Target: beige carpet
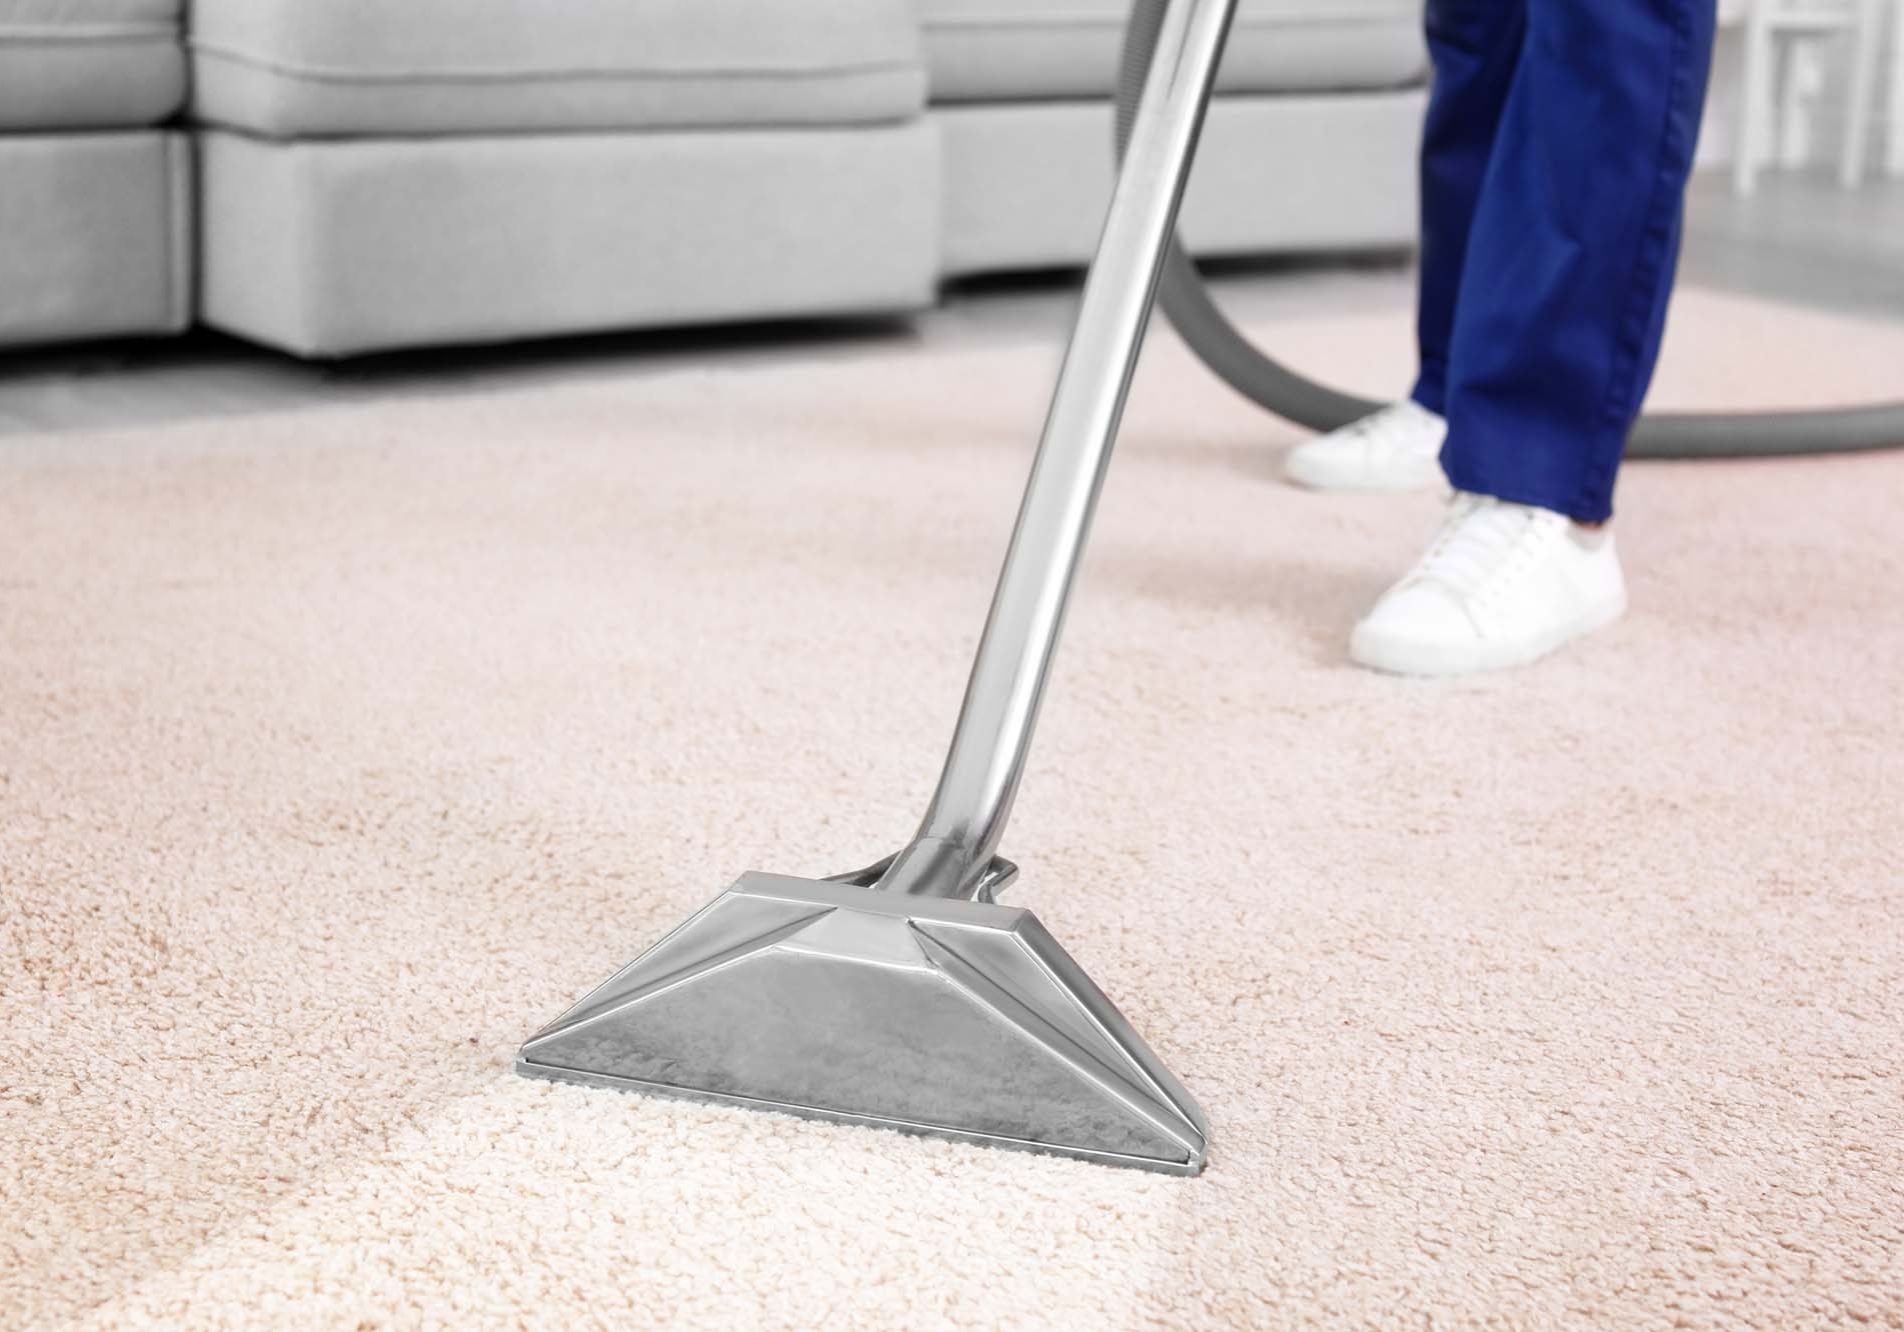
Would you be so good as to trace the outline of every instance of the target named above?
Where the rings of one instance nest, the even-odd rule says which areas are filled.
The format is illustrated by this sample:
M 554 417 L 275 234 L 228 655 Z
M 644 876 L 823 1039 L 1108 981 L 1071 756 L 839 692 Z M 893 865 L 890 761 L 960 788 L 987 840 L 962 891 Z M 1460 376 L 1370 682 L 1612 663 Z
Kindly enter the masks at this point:
M 1289 430 L 1243 410 L 1161 338 L 1142 379 L 1009 851 L 1028 868 L 1013 899 L 1035 908 L 1204 1102 L 1214 1126 L 1212 1167 L 1196 1181 L 518 1081 L 509 1064 L 518 1041 L 747 867 L 832 873 L 889 851 L 910 828 L 935 773 L 1056 358 L 1050 349 L 907 354 L 8 443 L 0 464 L 0 1325 L 1054 1327 L 1497 1324 L 1904 1325 L 1904 610 L 1904 456 L 1634 467 L 1620 495 L 1635 612 L 1571 655 L 1503 677 L 1425 687 L 1359 673 L 1343 660 L 1346 627 L 1433 524 L 1433 498 L 1317 499 L 1272 482 Z M 1820 401 L 1896 388 L 1904 332 L 1690 294 L 1676 315 L 1661 401 Z M 1307 362 L 1368 386 L 1398 385 L 1408 363 L 1404 321 L 1363 317 L 1264 330 Z

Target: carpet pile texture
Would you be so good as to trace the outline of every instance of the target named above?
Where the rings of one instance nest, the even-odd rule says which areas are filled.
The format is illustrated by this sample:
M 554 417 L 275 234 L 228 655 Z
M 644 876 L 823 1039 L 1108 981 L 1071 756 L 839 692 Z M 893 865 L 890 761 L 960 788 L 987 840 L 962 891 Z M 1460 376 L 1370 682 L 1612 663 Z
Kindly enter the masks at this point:
M 1202 1101 L 1213 1123 L 1213 1164 L 1195 1181 L 516 1079 L 516 1044 L 749 867 L 820 876 L 872 861 L 907 835 L 935 778 L 1057 360 L 1054 348 L 915 350 L 7 443 L 0 464 L 0 1325 L 941 1327 L 1363 1324 L 1904 1325 L 1904 455 L 1630 467 L 1618 501 L 1635 610 L 1615 628 L 1536 668 L 1463 682 L 1411 684 L 1351 668 L 1346 630 L 1434 526 L 1437 499 L 1305 496 L 1275 482 L 1292 430 L 1254 415 L 1160 335 L 1140 379 L 1007 852 L 1027 869 L 1010 900 L 1033 907 Z M 1904 330 L 1688 292 L 1676 312 L 1657 403 L 1817 404 L 1894 392 Z M 1410 370 L 1405 320 L 1366 316 L 1271 324 L 1260 333 L 1341 382 L 1393 391 Z

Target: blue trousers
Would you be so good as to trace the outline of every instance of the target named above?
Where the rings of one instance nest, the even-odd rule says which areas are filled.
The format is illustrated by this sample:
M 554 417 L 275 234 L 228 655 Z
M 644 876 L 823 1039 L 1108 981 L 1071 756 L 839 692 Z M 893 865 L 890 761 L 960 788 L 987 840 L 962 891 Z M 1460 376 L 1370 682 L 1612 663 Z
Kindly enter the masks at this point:
M 1426 27 L 1434 74 L 1421 160 L 1420 374 L 1412 397 L 1449 420 L 1442 466 L 1456 488 L 1545 507 L 1592 524 L 1610 516 L 1616 471 L 1655 365 L 1678 255 L 1684 190 L 1697 137 L 1713 43 L 1715 0 L 1428 0 Z

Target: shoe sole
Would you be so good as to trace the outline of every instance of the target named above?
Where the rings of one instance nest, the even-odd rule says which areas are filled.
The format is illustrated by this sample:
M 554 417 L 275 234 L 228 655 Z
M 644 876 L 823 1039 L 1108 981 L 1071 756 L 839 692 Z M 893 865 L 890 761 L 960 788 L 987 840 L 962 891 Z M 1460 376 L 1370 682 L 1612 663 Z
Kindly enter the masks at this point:
M 1438 466 L 1430 466 L 1416 476 L 1404 478 L 1386 477 L 1358 479 L 1320 474 L 1306 474 L 1286 462 L 1284 468 L 1285 481 L 1298 488 L 1319 493 L 1409 493 L 1433 489 L 1446 483 Z
M 1625 595 L 1597 607 L 1566 627 L 1525 644 L 1502 644 L 1493 651 L 1477 653 L 1467 648 L 1447 648 L 1383 639 L 1358 631 L 1351 637 L 1349 658 L 1357 664 L 1385 674 L 1409 677 L 1450 677 L 1510 669 L 1534 663 L 1569 643 L 1617 621 L 1629 608 Z
M 1429 491 L 1448 482 L 1441 472 L 1440 451 L 1414 461 L 1412 470 L 1397 468 L 1392 472 L 1334 472 L 1325 461 L 1312 471 L 1304 466 L 1304 459 L 1312 459 L 1307 445 L 1301 445 L 1283 456 L 1283 479 L 1305 491 L 1338 491 L 1352 495 L 1400 495 L 1406 491 Z
M 1439 484 L 1439 478 L 1432 477 L 1412 482 L 1323 482 L 1286 474 L 1286 480 L 1294 487 L 1311 493 L 1384 494 L 1417 493 L 1433 489 Z

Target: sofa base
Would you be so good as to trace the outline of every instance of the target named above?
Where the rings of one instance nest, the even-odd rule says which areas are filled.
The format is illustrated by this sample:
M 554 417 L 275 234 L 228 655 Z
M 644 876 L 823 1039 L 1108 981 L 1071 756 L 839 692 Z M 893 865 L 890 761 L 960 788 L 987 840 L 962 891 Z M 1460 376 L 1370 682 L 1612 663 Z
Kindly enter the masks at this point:
M 202 134 L 204 271 L 201 318 L 220 329 L 306 356 L 333 357 L 405 347 L 733 320 L 918 309 L 935 299 L 941 166 L 933 127 L 914 122 L 849 128 L 274 142 L 214 130 Z
M 1417 161 L 1425 91 L 1408 89 L 1373 93 L 1219 97 L 1211 107 L 1183 214 L 1182 230 L 1192 251 L 1208 256 L 1399 247 L 1413 245 L 1417 227 Z M 1094 250 L 1113 182 L 1112 107 L 1102 100 L 935 107 L 945 155 L 943 272 L 948 277 L 1074 265 L 1088 261 Z
M 176 333 L 191 319 L 191 145 L 187 135 L 158 131 L 0 135 L 0 345 L 10 346 L 103 337 Z

